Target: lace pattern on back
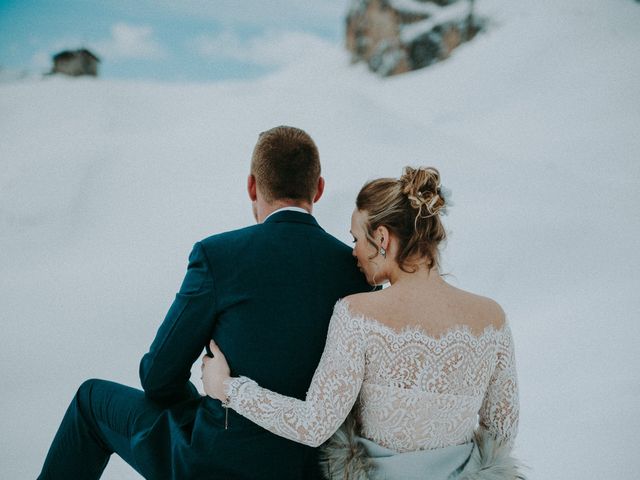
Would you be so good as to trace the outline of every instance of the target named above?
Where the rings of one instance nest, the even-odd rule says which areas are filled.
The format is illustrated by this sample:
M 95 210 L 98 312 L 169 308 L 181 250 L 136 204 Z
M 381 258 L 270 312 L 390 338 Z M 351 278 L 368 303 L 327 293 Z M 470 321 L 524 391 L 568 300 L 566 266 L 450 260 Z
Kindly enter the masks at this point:
M 256 423 L 281 436 L 314 446 L 321 444 L 338 428 L 354 405 L 363 436 L 399 452 L 438 448 L 468 442 L 478 422 L 503 441 L 511 442 L 517 431 L 518 415 L 518 393 L 511 333 L 508 324 L 501 328 L 488 327 L 478 336 L 466 326 L 454 327 L 437 338 L 429 336 L 421 327 L 406 327 L 398 332 L 374 319 L 352 313 L 346 300 L 336 303 L 330 324 L 325 350 L 314 376 L 305 401 L 283 396 L 260 387 L 254 382 L 243 377 L 232 379 L 227 386 L 231 407 Z
M 500 328 L 490 325 L 476 335 L 468 325 L 453 326 L 438 336 L 429 335 L 421 326 L 407 326 L 398 331 L 372 318 L 361 316 L 367 341 L 365 376 L 357 405 L 362 435 L 384 446 L 401 452 L 436 448 L 470 442 L 480 414 L 480 422 L 496 436 L 508 442 L 517 432 L 518 402 L 511 333 L 507 324 Z M 494 381 L 492 388 L 488 389 L 493 375 L 505 368 L 509 369 L 510 384 Z M 342 306 L 349 315 L 354 316 L 345 301 Z M 504 409 L 497 411 L 495 402 L 501 401 Z M 485 394 L 491 390 L 492 398 L 485 402 Z M 504 364 L 497 366 L 502 359 Z

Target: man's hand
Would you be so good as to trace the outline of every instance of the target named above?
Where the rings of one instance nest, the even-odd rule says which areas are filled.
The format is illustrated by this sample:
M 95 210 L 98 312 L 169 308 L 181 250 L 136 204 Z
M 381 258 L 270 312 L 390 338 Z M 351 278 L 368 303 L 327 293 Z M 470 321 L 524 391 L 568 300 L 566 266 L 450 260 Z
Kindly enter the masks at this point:
M 224 389 L 224 381 L 230 378 L 230 369 L 224 355 L 215 342 L 211 340 L 209 347 L 212 354 L 213 358 L 206 354 L 202 357 L 202 380 L 205 393 L 211 397 L 226 403 L 227 399 Z

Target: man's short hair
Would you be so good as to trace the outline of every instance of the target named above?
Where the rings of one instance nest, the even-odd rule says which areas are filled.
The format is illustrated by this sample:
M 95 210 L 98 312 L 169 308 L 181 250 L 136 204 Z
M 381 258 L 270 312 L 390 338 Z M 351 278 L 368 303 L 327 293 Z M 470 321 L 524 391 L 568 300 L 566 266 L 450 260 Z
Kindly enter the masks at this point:
M 312 202 L 316 192 L 321 170 L 318 150 L 312 138 L 304 131 L 298 128 L 286 126 L 279 126 L 261 133 L 253 152 L 251 166 L 251 174 L 255 177 L 257 186 L 268 202 L 281 199 L 302 200 Z

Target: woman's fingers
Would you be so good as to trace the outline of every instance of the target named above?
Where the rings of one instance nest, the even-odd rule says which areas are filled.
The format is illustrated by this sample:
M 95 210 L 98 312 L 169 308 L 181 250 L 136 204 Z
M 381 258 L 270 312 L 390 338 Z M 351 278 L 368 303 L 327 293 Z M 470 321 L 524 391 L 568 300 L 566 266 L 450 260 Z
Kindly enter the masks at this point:
M 224 388 L 224 382 L 230 375 L 230 370 L 224 355 L 215 342 L 211 340 L 209 346 L 209 353 L 203 356 L 201 365 L 203 386 L 205 393 L 213 398 L 224 401 L 225 397 Z M 212 358 L 209 354 L 213 355 Z
M 202 358 L 201 369 L 201 379 L 203 378 L 202 375 L 205 367 L 207 363 L 208 362 L 214 359 L 209 356 L 209 355 L 205 353 Z
M 217 345 L 214 340 L 211 340 L 209 345 L 211 353 L 213 353 L 214 357 L 214 358 L 219 355 L 222 356 L 224 355 Z

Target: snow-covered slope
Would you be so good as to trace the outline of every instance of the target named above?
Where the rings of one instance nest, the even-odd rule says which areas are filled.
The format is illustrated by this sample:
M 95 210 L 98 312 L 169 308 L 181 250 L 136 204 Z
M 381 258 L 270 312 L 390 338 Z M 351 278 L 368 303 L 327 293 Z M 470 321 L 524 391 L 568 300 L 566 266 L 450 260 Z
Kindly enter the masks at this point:
M 446 220 L 451 236 L 444 253 L 445 268 L 456 285 L 496 298 L 507 311 L 515 335 L 521 387 L 522 418 L 517 453 L 531 468 L 532 479 L 629 479 L 637 477 L 638 463 L 633 445 L 640 426 L 640 360 L 636 343 L 640 337 L 640 254 L 637 249 L 640 232 L 640 61 L 640 6 L 630 0 L 580 0 L 521 2 L 487 0 L 477 2 L 480 12 L 493 19 L 490 30 L 456 51 L 451 59 L 429 69 L 386 80 L 375 78 L 359 67 L 348 67 L 346 55 L 329 45 L 323 55 L 258 81 L 172 85 L 151 83 L 55 79 L 0 85 L 0 355 L 2 390 L 0 397 L 0 479 L 34 478 L 70 399 L 84 378 L 100 377 L 138 386 L 137 367 L 181 281 L 191 244 L 205 236 L 253 222 L 244 189 L 250 152 L 259 132 L 281 123 L 301 126 L 318 142 L 328 189 L 314 212 L 326 229 L 347 241 L 350 215 L 356 192 L 365 180 L 382 175 L 397 176 L 405 164 L 437 165 L 456 202 Z M 104 478 L 138 478 L 115 458 Z

